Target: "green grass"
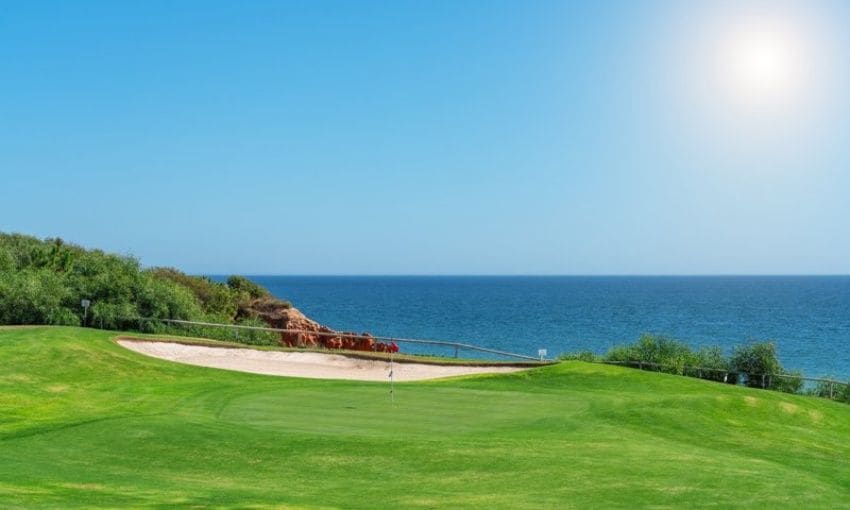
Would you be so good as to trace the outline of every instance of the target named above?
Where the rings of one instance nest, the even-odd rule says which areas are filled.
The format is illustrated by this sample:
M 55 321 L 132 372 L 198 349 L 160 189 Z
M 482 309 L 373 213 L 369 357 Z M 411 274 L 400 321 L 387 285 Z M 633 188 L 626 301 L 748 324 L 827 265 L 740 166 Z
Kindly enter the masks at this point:
M 396 402 L 391 405 L 386 384 L 268 377 L 176 364 L 138 355 L 115 344 L 107 332 L 70 328 L 0 329 L 0 507 L 125 507 L 158 508 L 224 506 L 239 508 L 460 508 L 739 507 L 834 508 L 850 506 L 850 406 L 824 400 L 729 386 L 706 381 L 572 361 L 519 373 L 396 385 Z

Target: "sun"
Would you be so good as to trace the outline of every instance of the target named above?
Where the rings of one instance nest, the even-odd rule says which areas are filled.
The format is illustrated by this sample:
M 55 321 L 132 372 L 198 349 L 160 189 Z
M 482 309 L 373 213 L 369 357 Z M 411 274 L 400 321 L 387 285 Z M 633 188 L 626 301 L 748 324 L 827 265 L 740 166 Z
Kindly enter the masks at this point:
M 687 2 L 672 10 L 661 26 L 670 28 L 668 32 L 658 31 L 657 61 L 650 61 L 652 76 L 658 78 L 660 98 L 671 118 L 706 140 L 718 141 L 737 151 L 754 153 L 757 147 L 766 147 L 777 141 L 797 143 L 807 134 L 822 130 L 841 116 L 850 76 L 844 53 L 848 36 L 841 23 L 842 18 L 831 8 L 787 0 L 748 0 L 731 2 Z
M 775 24 L 751 23 L 736 27 L 723 36 L 719 42 L 715 65 L 720 84 L 725 90 L 726 95 L 739 107 L 759 109 L 780 107 L 784 104 L 792 103 L 801 92 L 801 88 L 805 80 L 803 69 L 804 42 L 792 27 Z
M 790 61 L 793 53 L 788 46 L 788 42 L 782 38 L 766 34 L 753 33 L 747 35 L 737 42 L 739 47 L 731 59 L 730 68 L 732 74 L 742 92 L 749 95 L 774 94 L 781 92 L 789 87 L 793 79 L 792 66 Z

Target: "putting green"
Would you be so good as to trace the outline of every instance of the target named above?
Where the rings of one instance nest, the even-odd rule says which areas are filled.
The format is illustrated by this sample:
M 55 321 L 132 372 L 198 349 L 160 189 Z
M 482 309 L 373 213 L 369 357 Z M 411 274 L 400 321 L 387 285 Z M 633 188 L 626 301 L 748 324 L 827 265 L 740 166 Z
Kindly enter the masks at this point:
M 395 404 L 390 403 L 387 384 L 271 377 L 169 363 L 127 351 L 110 340 L 115 334 L 76 328 L 0 329 L 0 507 L 125 507 L 156 508 L 218 506 L 240 508 L 565 508 L 654 506 L 659 507 L 845 507 L 850 505 L 850 406 L 824 400 L 728 386 L 705 381 L 572 361 L 525 372 L 396 385 Z

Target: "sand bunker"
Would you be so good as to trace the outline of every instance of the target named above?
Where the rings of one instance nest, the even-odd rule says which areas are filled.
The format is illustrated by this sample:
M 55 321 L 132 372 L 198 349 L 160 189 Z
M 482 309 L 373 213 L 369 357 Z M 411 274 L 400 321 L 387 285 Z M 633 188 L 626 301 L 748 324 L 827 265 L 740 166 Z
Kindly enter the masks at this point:
M 247 348 L 227 348 L 192 345 L 170 342 L 126 340 L 117 340 L 122 346 L 142 354 L 171 361 L 193 365 L 269 375 L 327 379 L 338 379 L 372 381 L 388 381 L 390 363 L 385 361 L 360 359 L 334 354 L 302 352 L 263 351 Z M 393 368 L 395 381 L 413 381 L 474 374 L 515 372 L 524 369 L 520 367 L 435 365 L 416 363 L 394 363 Z

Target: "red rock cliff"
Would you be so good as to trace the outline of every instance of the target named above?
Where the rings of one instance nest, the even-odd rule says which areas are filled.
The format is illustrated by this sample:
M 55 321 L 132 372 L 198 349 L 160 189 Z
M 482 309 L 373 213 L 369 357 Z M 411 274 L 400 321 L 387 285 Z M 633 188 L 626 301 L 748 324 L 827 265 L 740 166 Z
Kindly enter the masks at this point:
M 294 331 L 281 332 L 280 345 L 288 347 L 341 349 L 363 351 L 396 352 L 397 348 L 394 343 L 378 342 L 368 333 L 339 332 L 311 320 L 298 310 L 278 300 L 266 298 L 259 298 L 240 308 L 240 315 L 259 318 L 274 328 Z

